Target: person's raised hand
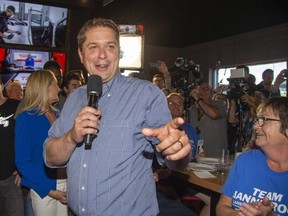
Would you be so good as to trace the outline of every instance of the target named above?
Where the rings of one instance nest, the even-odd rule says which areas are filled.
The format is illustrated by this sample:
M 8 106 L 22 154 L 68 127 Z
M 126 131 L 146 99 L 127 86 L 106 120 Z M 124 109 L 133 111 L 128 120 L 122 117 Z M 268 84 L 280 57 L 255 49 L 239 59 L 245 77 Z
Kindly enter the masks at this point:
M 185 121 L 181 118 L 175 118 L 162 127 L 158 128 L 145 128 L 141 131 L 145 136 L 149 136 L 156 137 L 160 142 L 156 147 L 157 151 L 162 153 L 166 158 L 167 160 L 171 160 L 173 161 L 181 159 L 187 156 L 191 151 L 191 146 L 189 142 L 189 140 L 185 132 L 181 129 L 179 129 L 180 127 L 184 122 Z

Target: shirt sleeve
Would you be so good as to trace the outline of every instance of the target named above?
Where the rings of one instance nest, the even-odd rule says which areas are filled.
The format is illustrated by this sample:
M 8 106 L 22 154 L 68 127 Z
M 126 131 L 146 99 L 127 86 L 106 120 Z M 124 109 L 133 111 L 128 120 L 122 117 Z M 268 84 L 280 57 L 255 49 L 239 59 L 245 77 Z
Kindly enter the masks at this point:
M 164 94 L 158 87 L 151 84 L 148 89 L 147 95 L 149 99 L 149 102 L 146 108 L 146 123 L 145 127 L 152 128 L 158 128 L 164 125 L 172 119 L 172 118 L 168 105 L 166 97 Z M 156 151 L 155 150 L 155 154 L 157 158 L 158 163 L 161 165 L 165 164 L 164 163 L 164 158 L 162 154 Z M 146 137 L 146 138 L 152 145 L 156 145 L 160 142 L 157 138 L 153 137 Z
M 37 135 L 39 131 L 34 129 L 40 127 L 33 120 L 33 118 L 29 118 L 25 115 L 20 115 L 16 118 L 15 135 L 15 152 L 16 160 L 15 158 L 17 168 L 21 175 L 23 180 L 25 180 L 26 186 L 36 191 L 39 196 L 43 198 L 48 194 L 51 189 L 55 189 L 48 186 L 48 182 L 43 182 L 43 178 L 39 176 L 40 172 L 37 170 L 42 168 L 45 169 L 44 165 L 43 160 L 39 161 L 39 164 L 34 164 L 33 161 L 35 161 L 35 153 L 41 155 L 41 149 L 38 153 L 39 146 L 41 141 L 40 139 L 37 143 L 38 137 Z
M 164 125 L 170 121 L 172 120 L 171 114 L 168 105 L 166 97 L 163 92 L 162 93 L 158 87 L 151 84 L 148 88 L 147 97 L 150 99 L 146 108 L 146 127 L 151 128 L 158 128 Z M 147 139 L 155 145 L 159 143 L 159 140 L 154 137 L 147 137 Z

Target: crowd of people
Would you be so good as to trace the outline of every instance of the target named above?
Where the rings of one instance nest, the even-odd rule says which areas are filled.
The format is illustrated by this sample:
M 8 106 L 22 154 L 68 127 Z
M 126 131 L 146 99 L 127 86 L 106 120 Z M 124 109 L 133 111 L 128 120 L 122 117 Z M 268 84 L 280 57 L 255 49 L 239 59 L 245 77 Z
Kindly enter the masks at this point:
M 67 177 L 65 168 L 57 169 L 50 169 L 45 166 L 42 154 L 43 150 L 43 143 L 47 136 L 48 131 L 51 125 L 57 118 L 62 107 L 60 98 L 65 98 L 75 89 L 86 83 L 82 71 L 80 70 L 71 71 L 64 74 L 60 64 L 55 61 L 47 61 L 44 65 L 44 69 L 33 72 L 29 77 L 25 89 L 18 80 L 12 80 L 7 83 L 5 87 L 0 78 L 1 90 L 0 96 L 1 136 L 1 177 L 0 182 L 1 192 L 0 215 L 21 215 L 26 216 L 49 215 L 68 215 L 69 210 L 67 206 L 66 189 L 66 181 Z
M 279 85 L 284 81 L 288 70 L 283 70 L 276 78 L 274 83 L 273 71 L 269 69 L 263 72 L 263 81 L 257 85 L 247 66 L 241 65 L 245 72 L 245 82 L 251 91 L 242 90 L 236 94 L 223 94 L 224 87 L 213 89 L 208 83 L 201 80 L 190 91 L 188 108 L 182 90 L 171 89 L 171 76 L 164 61 L 159 61 L 159 73 L 150 81 L 122 75 L 119 69 L 120 52 L 118 27 L 111 19 L 95 18 L 86 22 L 80 30 L 77 37 L 79 58 L 88 73 L 101 78 L 103 85 L 96 109 L 87 105 L 87 88 L 83 73 L 77 70 L 64 73 L 57 61 L 49 61 L 45 63 L 43 70 L 37 70 L 30 75 L 25 90 L 18 81 L 9 82 L 4 91 L 1 79 L 0 106 L 1 123 L 0 132 L 1 141 L 0 150 L 0 215 L 33 216 L 57 215 L 61 216 L 108 215 L 210 215 L 210 197 L 200 191 L 191 190 L 187 184 L 177 182 L 171 174 L 171 170 L 182 169 L 199 157 L 217 157 L 217 149 L 229 149 L 230 154 L 245 150 L 234 163 L 223 189 L 217 208 L 217 215 L 287 215 L 287 207 L 288 192 L 285 186 L 288 179 L 288 97 L 280 97 Z M 181 202 L 182 195 L 194 196 L 203 201 L 201 212 L 196 213 Z M 92 147 L 88 150 L 84 148 L 83 141 L 88 134 L 93 136 Z M 203 146 L 203 152 L 197 152 L 197 145 L 201 139 Z M 259 178 L 263 180 L 260 185 Z
M 287 123 L 287 109 L 288 97 L 281 97 L 279 87 L 286 80 L 288 69 L 282 70 L 274 81 L 274 71 L 270 69 L 263 71 L 262 76 L 262 80 L 259 84 L 255 84 L 255 77 L 249 73 L 249 69 L 246 65 L 241 65 L 236 68 L 243 68 L 246 76 L 236 81 L 241 82 L 241 86 L 219 86 L 213 90 L 209 84 L 203 81 L 197 82 L 196 87 L 192 88 L 190 93 L 191 105 L 186 112 L 190 112 L 186 120 L 197 129 L 198 139 L 202 141 L 205 154 L 199 156 L 218 157 L 217 149 L 228 149 L 230 154 L 234 154 L 238 152 L 246 152 L 237 159 L 222 190 L 222 195 L 217 207 L 217 215 L 287 215 L 287 189 L 283 189 L 283 183 L 288 180 L 287 133 L 286 127 Z M 155 75 L 152 80 L 153 83 L 163 90 L 166 95 L 169 74 L 168 67 L 165 65 L 158 69 L 160 73 Z M 181 93 L 181 90 L 169 89 L 169 92 L 174 91 Z M 262 184 L 257 183 L 260 179 L 266 179 Z M 273 197 L 275 195 L 282 197 L 278 199 Z M 165 64 L 165 63 L 159 60 L 159 64 Z M 222 93 L 228 89 L 228 94 Z

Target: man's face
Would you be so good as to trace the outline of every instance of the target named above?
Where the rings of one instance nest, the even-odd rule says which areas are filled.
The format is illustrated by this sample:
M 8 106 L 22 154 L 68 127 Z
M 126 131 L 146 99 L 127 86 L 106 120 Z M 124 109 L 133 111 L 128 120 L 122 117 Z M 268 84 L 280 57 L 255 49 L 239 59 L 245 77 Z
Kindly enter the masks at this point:
M 181 96 L 176 95 L 172 95 L 167 99 L 168 103 L 169 109 L 173 118 L 180 117 L 182 117 L 184 110 L 184 104 L 183 104 L 184 102 Z
M 267 73 L 263 75 L 263 82 L 266 84 L 271 84 L 274 78 L 274 77 L 272 73 Z
M 8 9 L 6 9 L 6 16 L 10 18 L 11 16 L 12 18 L 14 14 L 12 10 Z
M 81 82 L 78 80 L 71 80 L 67 88 L 65 85 L 64 90 L 67 95 L 68 96 L 72 91 L 72 90 L 76 89 L 81 86 Z
M 208 83 L 202 83 L 199 87 L 199 95 L 202 99 L 203 97 L 203 100 L 208 101 L 212 98 L 212 90 Z
M 161 89 L 165 87 L 165 85 L 164 81 L 162 77 L 154 77 L 152 81 L 153 83 L 154 84 L 160 88 Z
M 109 81 L 118 73 L 119 69 L 120 50 L 119 43 L 116 38 L 116 34 L 111 28 L 105 27 L 96 27 L 89 30 L 86 34 L 86 41 L 83 43 L 82 50 L 78 49 L 78 52 L 81 62 L 89 73 L 91 75 L 98 75 L 102 77 L 103 84 Z
M 13 99 L 22 100 L 23 96 L 23 89 L 21 85 L 16 84 L 12 86 L 10 90 L 11 91 L 7 91 L 7 95 L 8 97 Z

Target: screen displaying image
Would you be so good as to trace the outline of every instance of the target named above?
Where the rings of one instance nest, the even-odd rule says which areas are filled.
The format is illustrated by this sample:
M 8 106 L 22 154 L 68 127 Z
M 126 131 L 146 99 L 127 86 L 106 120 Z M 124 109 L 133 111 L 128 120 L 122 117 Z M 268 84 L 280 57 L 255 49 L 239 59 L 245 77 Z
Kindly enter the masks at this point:
M 35 4 L 13 1 L 6 1 L 0 0 L 0 29 L 1 33 L 6 34 L 4 38 L 0 37 L 0 43 L 19 44 L 36 46 L 43 47 L 56 47 L 60 48 L 65 47 L 66 32 L 67 28 L 67 23 L 68 9 L 66 8 L 57 7 L 45 5 Z M 12 33 L 8 31 L 12 29 Z
M 18 80 L 22 85 L 22 86 L 25 90 L 27 82 L 28 78 L 31 74 L 32 73 L 28 73 L 22 72 L 24 73 L 15 73 L 12 79 L 14 80 Z
M 7 51 L 10 53 L 10 61 L 14 66 L 15 70 L 29 70 L 33 71 L 39 69 L 43 69 L 44 64 L 50 59 L 50 55 L 49 52 L 43 51 L 33 51 L 25 50 L 11 49 Z M 28 62 L 29 58 L 33 59 L 33 65 L 30 60 Z
M 24 88 L 25 88 L 27 80 L 30 74 L 34 71 L 39 69 L 43 69 L 44 64 L 50 59 L 51 55 L 49 52 L 43 51 L 35 51 L 23 50 L 13 49 L 9 49 L 6 51 L 5 57 L 1 63 L 1 68 L 0 68 L 2 80 L 2 81 L 5 87 L 9 81 L 13 80 L 17 80 L 21 82 Z
M 119 66 L 121 68 L 139 69 L 142 68 L 143 64 L 143 55 L 144 51 L 143 42 L 143 35 L 138 35 L 122 34 L 124 35 L 120 35 L 120 54 L 121 56 Z

